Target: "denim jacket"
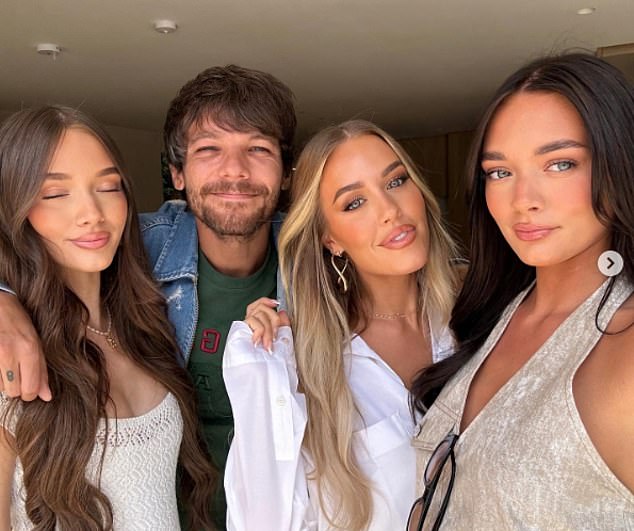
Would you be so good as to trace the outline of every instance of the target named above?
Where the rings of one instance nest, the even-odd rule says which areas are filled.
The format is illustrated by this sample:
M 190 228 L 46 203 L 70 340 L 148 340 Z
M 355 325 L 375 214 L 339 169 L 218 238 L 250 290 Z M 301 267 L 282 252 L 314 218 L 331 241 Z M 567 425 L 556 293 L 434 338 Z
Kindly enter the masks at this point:
M 142 235 L 154 277 L 160 285 L 168 305 L 168 316 L 175 329 L 176 340 L 184 358 L 184 365 L 187 365 L 195 334 L 199 313 L 197 292 L 198 274 L 198 241 L 195 217 L 187 208 L 186 202 L 181 200 L 172 200 L 164 203 L 157 212 L 140 214 L 140 223 Z M 276 213 L 271 222 L 276 247 L 283 217 L 280 213 Z M 279 269 L 277 275 L 277 295 L 283 309 L 285 299 Z

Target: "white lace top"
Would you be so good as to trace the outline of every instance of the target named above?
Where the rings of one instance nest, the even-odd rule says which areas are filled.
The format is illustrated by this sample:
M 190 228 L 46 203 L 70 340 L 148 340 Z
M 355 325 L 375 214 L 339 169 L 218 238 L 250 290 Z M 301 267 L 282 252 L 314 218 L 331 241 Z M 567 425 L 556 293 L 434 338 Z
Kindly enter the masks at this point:
M 183 428 L 182 419 L 176 398 L 169 392 L 161 403 L 145 414 L 138 417 L 119 419 L 108 419 L 109 425 L 107 442 L 105 438 L 105 418 L 101 422 L 96 435 L 95 446 L 87 467 L 87 477 L 95 482 L 104 442 L 106 447 L 101 478 L 101 489 L 109 499 L 113 510 L 114 530 L 129 531 L 172 531 L 180 529 L 175 488 L 176 469 Z M 11 523 L 14 531 L 28 531 L 33 527 L 25 512 L 22 466 L 18 459 L 14 476 L 11 510 Z M 1 408 L 6 399 L 0 401 Z

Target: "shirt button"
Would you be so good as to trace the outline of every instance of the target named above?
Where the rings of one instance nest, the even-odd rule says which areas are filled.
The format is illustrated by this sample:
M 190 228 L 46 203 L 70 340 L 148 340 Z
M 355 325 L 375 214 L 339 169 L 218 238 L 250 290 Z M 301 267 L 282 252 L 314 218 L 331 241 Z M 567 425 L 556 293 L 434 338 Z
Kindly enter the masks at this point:
M 283 395 L 279 395 L 276 400 L 277 405 L 280 407 L 284 407 L 286 404 L 286 399 Z

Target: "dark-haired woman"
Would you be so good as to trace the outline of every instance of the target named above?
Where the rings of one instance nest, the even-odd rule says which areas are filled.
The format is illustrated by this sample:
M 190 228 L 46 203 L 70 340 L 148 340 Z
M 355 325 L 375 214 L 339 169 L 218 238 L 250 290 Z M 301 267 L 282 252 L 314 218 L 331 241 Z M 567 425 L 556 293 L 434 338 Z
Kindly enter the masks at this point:
M 424 414 L 417 437 L 420 498 L 413 508 L 408 529 L 510 530 L 515 529 L 634 529 L 634 238 L 634 89 L 616 69 L 594 56 L 574 54 L 538 60 L 512 75 L 497 92 L 478 129 L 469 165 L 472 238 L 472 264 L 450 321 L 460 347 L 454 357 L 424 371 L 414 384 L 415 404 Z
M 0 126 L 0 277 L 8 280 L 30 315 L 42 339 L 54 401 L 25 403 L 3 396 L 1 401 L 0 468 L 0 523 L 3 529 L 26 530 L 179 529 L 176 495 L 176 466 L 181 463 L 183 497 L 194 529 L 211 529 L 207 506 L 215 475 L 200 444 L 192 386 L 177 360 L 175 343 L 170 334 L 161 296 L 151 280 L 145 264 L 131 189 L 116 147 L 100 126 L 78 111 L 54 106 L 16 112 Z M 0 376 L 9 381 L 16 377 L 10 370 Z

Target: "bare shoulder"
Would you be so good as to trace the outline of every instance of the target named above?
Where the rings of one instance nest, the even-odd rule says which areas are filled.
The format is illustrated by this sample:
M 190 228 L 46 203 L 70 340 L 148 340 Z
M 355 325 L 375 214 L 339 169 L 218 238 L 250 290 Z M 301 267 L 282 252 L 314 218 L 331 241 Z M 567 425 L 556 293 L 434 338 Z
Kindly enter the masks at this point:
M 616 312 L 605 333 L 576 373 L 573 383 L 574 396 L 577 408 L 588 433 L 597 450 L 612 471 L 630 490 L 634 491 L 634 461 L 632 461 L 630 449 L 634 443 L 634 367 L 634 296 L 632 296 Z
M 615 313 L 605 332 L 589 356 L 580 368 L 576 377 L 578 394 L 578 400 L 586 393 L 593 397 L 593 402 L 598 405 L 602 403 L 607 408 L 621 413 L 630 412 L 634 409 L 634 293 L 622 305 Z M 634 428 L 634 416 L 627 414 L 631 420 Z
M 632 294 L 615 313 L 605 333 L 597 346 L 597 352 L 604 361 L 606 368 L 610 368 L 614 378 L 623 385 L 624 390 L 628 389 L 631 396 L 634 401 L 634 294 Z
M 626 430 L 630 433 L 634 440 L 634 415 L 630 415 L 634 408 L 634 293 L 617 311 L 609 324 L 605 334 L 601 338 L 592 353 L 581 368 L 580 373 L 585 370 L 585 380 L 591 387 L 597 405 L 601 404 L 605 407 L 604 412 L 612 412 Z
M 618 361 L 627 364 L 634 364 L 634 292 L 628 298 L 615 313 L 600 343 L 601 348 L 612 354 Z

